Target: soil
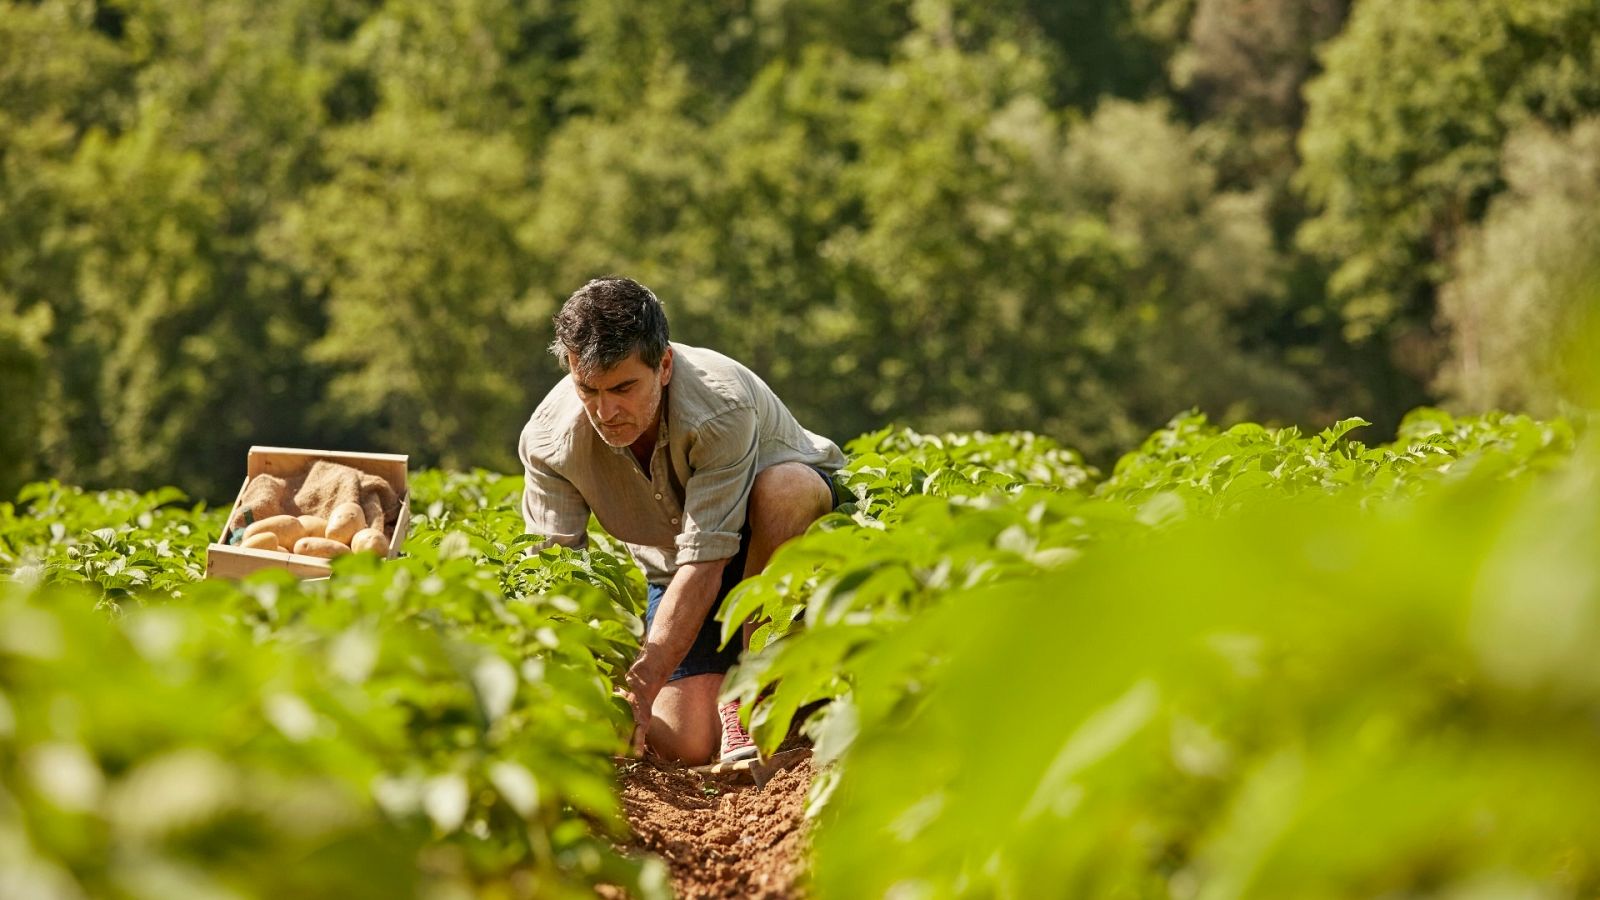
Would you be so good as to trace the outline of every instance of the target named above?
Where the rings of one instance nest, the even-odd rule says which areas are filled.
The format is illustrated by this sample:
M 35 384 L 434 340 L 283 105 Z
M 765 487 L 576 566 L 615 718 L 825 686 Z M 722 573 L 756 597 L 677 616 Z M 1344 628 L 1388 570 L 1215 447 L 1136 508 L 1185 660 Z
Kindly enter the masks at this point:
M 675 896 L 684 900 L 710 900 L 724 898 L 796 898 L 804 895 L 799 882 L 805 870 L 808 847 L 804 811 L 812 771 L 809 759 L 776 773 L 763 788 L 757 788 L 747 775 L 708 775 L 652 761 L 629 761 L 619 766 L 622 801 L 634 838 L 620 849 L 627 853 L 655 853 L 669 866 Z

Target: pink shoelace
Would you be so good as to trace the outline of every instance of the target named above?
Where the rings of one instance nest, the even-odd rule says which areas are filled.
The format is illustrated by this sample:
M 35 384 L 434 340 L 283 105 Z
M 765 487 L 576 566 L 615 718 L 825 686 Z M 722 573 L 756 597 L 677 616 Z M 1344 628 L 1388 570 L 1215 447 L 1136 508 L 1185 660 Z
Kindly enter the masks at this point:
M 739 721 L 739 705 L 737 701 L 731 701 L 718 706 L 722 727 L 722 755 L 726 756 L 733 752 L 754 746 L 754 742 Z

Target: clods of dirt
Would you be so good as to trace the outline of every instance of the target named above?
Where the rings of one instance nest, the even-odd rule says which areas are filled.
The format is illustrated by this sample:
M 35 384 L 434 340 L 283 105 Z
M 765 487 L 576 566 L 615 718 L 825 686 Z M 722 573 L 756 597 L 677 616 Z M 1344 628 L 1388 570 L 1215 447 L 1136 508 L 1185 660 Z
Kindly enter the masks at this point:
M 794 898 L 804 895 L 798 883 L 805 869 L 808 846 L 803 813 L 812 772 L 809 760 L 801 760 L 796 766 L 775 773 L 762 789 L 751 784 L 748 776 L 709 775 L 650 761 L 630 761 L 619 767 L 622 801 L 634 838 L 620 849 L 629 853 L 655 853 L 668 864 L 675 896 L 684 900 L 712 900 L 716 898 Z

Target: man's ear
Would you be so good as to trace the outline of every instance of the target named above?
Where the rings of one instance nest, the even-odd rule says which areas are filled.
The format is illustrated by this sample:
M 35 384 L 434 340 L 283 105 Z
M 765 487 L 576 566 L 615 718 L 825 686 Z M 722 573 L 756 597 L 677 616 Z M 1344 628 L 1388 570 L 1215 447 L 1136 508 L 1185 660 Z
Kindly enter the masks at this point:
M 672 376 L 673 366 L 673 352 L 670 346 L 665 349 L 660 366 L 662 387 L 669 384 Z

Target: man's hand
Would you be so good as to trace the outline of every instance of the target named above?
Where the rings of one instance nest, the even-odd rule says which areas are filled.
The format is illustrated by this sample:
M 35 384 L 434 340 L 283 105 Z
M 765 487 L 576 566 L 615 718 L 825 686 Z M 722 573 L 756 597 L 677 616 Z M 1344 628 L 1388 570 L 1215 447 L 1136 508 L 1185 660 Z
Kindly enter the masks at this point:
M 665 676 L 658 675 L 642 656 L 630 667 L 625 677 L 625 688 L 622 693 L 632 709 L 635 725 L 630 742 L 631 754 L 640 758 L 644 757 L 648 728 L 651 720 L 654 701 L 667 680 Z
M 635 723 L 632 746 L 635 756 L 642 756 L 654 701 L 669 679 L 672 673 L 684 660 L 717 597 L 717 591 L 727 560 L 686 563 L 679 568 L 659 604 L 654 622 L 637 659 L 626 674 L 623 694 L 632 707 Z

